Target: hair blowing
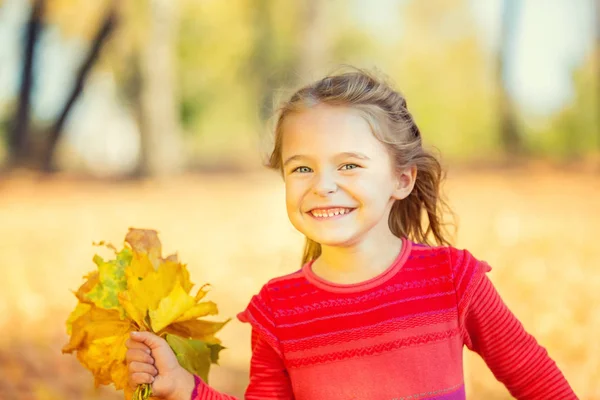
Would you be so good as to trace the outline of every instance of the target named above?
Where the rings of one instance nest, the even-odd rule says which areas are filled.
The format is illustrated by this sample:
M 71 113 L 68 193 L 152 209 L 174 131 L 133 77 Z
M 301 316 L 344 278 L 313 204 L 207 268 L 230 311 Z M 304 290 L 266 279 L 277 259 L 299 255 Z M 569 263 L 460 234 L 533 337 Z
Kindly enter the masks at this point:
M 395 201 L 392 206 L 388 221 L 391 232 L 398 237 L 405 237 L 418 243 L 427 244 L 450 245 L 444 219 L 444 212 L 454 215 L 441 195 L 441 183 L 444 178 L 444 173 L 438 159 L 423 148 L 420 131 L 407 108 L 407 103 L 404 97 L 384 81 L 363 70 L 353 68 L 350 72 L 332 74 L 298 90 L 277 110 L 274 134 L 274 148 L 267 162 L 267 167 L 282 172 L 282 156 L 283 122 L 288 115 L 322 104 L 326 105 L 352 108 L 358 111 L 368 123 L 375 137 L 386 145 L 398 172 L 414 165 L 417 170 L 414 188 L 407 198 Z M 302 260 L 302 264 L 317 258 L 321 253 L 321 245 L 307 237 Z

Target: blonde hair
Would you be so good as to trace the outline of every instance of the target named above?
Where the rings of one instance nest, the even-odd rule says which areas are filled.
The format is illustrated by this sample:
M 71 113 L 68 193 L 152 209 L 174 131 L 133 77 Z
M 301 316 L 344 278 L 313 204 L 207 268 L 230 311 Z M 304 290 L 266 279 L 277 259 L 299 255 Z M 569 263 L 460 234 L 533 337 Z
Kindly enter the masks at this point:
M 440 163 L 436 157 L 422 147 L 421 134 L 408 109 L 405 98 L 384 81 L 361 69 L 354 68 L 349 72 L 332 74 L 298 90 L 277 110 L 274 134 L 274 146 L 267 163 L 268 168 L 282 171 L 282 155 L 283 121 L 289 115 L 320 104 L 354 108 L 365 118 L 376 138 L 386 145 L 398 170 L 403 170 L 411 166 L 416 166 L 417 172 L 414 188 L 408 197 L 393 204 L 389 217 L 389 228 L 395 236 L 408 238 L 418 243 L 432 244 L 431 239 L 439 245 L 449 245 L 444 220 L 444 212 L 454 215 L 441 195 L 441 183 L 445 177 Z M 321 245 L 307 237 L 302 262 L 303 263 L 316 259 L 321 253 Z

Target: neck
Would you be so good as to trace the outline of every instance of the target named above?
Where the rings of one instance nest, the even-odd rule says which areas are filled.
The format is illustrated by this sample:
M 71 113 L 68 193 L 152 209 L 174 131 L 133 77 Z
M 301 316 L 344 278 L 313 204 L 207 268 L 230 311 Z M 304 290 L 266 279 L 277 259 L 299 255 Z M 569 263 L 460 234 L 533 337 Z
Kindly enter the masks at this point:
M 402 247 L 402 240 L 389 232 L 389 234 L 377 237 L 372 237 L 349 246 L 322 246 L 322 252 L 318 259 L 313 263 L 313 271 L 324 279 L 337 283 L 354 283 L 367 280 L 378 275 L 387 269 L 397 257 Z

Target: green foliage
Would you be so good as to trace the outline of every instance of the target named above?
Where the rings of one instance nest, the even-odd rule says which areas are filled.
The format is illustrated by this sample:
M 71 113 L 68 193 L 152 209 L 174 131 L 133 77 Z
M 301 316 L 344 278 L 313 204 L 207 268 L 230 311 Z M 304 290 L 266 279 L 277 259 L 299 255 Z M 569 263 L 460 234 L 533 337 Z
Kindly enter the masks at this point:
M 125 275 L 125 268 L 131 261 L 131 251 L 125 247 L 121 252 L 117 253 L 116 259 L 107 261 L 103 260 L 100 256 L 95 255 L 93 259 L 98 268 L 98 280 L 95 286 L 87 293 L 86 298 L 97 306 L 106 309 L 113 309 L 117 310 L 124 316 L 124 311 L 119 302 L 118 293 L 126 290 L 127 286 L 127 281 Z
M 576 70 L 573 76 L 574 88 L 574 95 L 571 103 L 547 121 L 545 125 L 538 129 L 530 128 L 527 136 L 530 146 L 537 155 L 545 155 L 562 160 L 569 160 L 598 153 L 600 149 L 600 98 L 598 82 L 599 77 L 595 75 L 595 64 L 592 57 L 589 57 L 585 63 L 580 68 Z
M 185 339 L 175 335 L 166 334 L 166 340 L 175 354 L 180 365 L 193 374 L 195 374 L 202 378 L 204 382 L 208 382 L 208 377 L 211 364 L 218 364 L 218 354 L 224 347 L 218 344 L 209 344 L 199 340 Z
M 464 0 L 450 1 L 410 2 L 402 10 L 403 35 L 396 51 L 400 56 L 391 62 L 390 71 L 399 71 L 391 77 L 397 82 L 398 89 L 406 96 L 409 109 L 413 114 L 423 133 L 425 143 L 439 149 L 445 158 L 464 159 L 481 159 L 498 151 L 498 135 L 493 72 L 489 67 L 491 55 L 484 53 L 477 39 L 477 32 Z

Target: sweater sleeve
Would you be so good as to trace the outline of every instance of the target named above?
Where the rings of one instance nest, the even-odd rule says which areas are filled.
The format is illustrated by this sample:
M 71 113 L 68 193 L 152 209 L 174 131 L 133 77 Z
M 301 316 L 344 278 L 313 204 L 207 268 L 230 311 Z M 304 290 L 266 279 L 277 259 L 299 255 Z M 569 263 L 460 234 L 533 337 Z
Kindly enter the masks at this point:
M 253 297 L 245 311 L 237 315 L 240 321 L 250 323 L 252 327 L 251 343 L 252 351 L 250 370 L 250 381 L 245 393 L 245 400 L 293 400 L 294 398 L 290 379 L 284 364 L 278 340 L 275 333 L 275 323 L 266 296 L 266 290 L 264 287 L 259 294 Z M 198 377 L 195 377 L 196 384 L 190 400 L 236 400 L 236 398 L 219 392 L 212 388 Z
M 521 400 L 564 399 L 578 399 L 556 364 L 549 356 L 545 348 L 538 344 L 535 338 L 526 331 L 520 322 L 505 304 L 486 274 L 491 269 L 487 263 L 475 259 L 469 252 L 452 249 L 451 254 L 458 307 L 459 321 L 465 345 L 471 350 L 477 352 L 484 360 L 497 379 L 505 385 L 514 398 Z

